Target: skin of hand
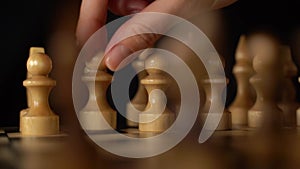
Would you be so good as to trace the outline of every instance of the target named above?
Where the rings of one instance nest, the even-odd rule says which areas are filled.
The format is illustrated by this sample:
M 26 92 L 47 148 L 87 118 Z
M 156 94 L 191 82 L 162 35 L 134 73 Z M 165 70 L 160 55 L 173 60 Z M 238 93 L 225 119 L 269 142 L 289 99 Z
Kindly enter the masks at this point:
M 77 25 L 76 36 L 79 47 L 82 47 L 89 37 L 100 28 L 106 24 L 107 12 L 109 10 L 116 15 L 123 16 L 140 12 L 157 12 L 175 15 L 183 18 L 188 19 L 201 14 L 201 12 L 225 7 L 237 1 L 237 0 L 171 0 L 171 4 L 169 0 L 95 0 L 83 0 L 80 9 L 80 13 Z M 160 37 L 160 35 L 154 34 L 141 34 L 127 38 L 113 46 L 108 44 L 108 46 L 105 52 L 105 64 L 109 69 L 114 71 L 122 61 L 124 59 L 131 54 L 142 49 L 152 46 Z M 148 22 L 146 22 L 137 17 L 138 18 L 133 17 L 122 25 L 115 33 L 112 39 L 116 36 L 124 34 L 127 31 L 137 32 L 138 29 L 151 30 L 159 25 L 162 27 L 167 27 L 168 22 L 163 21 L 163 19 L 155 18 L 156 19 L 149 18 Z

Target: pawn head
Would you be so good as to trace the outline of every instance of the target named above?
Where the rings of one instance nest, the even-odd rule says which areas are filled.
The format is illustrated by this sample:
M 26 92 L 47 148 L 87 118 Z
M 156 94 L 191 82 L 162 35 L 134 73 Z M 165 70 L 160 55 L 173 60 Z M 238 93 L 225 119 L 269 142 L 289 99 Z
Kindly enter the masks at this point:
M 32 74 L 33 75 L 40 75 L 45 76 L 49 74 L 52 69 L 52 62 L 48 55 L 41 53 L 36 53 L 31 55 L 27 61 L 27 68 L 28 72 Z

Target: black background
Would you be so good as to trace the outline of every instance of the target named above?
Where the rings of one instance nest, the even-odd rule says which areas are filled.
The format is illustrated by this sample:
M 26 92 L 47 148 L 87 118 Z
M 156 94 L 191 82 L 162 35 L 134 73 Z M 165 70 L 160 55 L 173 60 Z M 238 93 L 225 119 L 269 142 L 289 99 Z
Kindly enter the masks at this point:
M 19 112 L 26 107 L 26 93 L 25 89 L 22 85 L 23 80 L 26 79 L 26 61 L 28 57 L 29 48 L 33 46 L 45 46 L 47 49 L 47 41 L 50 37 L 56 22 L 60 19 L 61 11 L 68 11 L 74 20 L 78 17 L 80 1 L 76 0 L 64 0 L 60 1 L 56 0 L 32 0 L 20 1 L 2 1 L 0 9 L 0 21 L 1 25 L 0 29 L 1 39 L 0 51 L 1 59 L 0 72 L 1 76 L 0 81 L 0 96 L 2 101 L 0 103 L 0 126 L 17 126 L 19 122 Z M 221 10 L 227 27 L 226 32 L 228 39 L 225 40 L 226 50 L 222 51 L 223 55 L 226 59 L 226 72 L 231 81 L 234 81 L 231 71 L 234 61 L 233 56 L 240 35 L 250 33 L 257 30 L 264 29 L 272 32 L 280 38 L 282 42 L 291 46 L 294 58 L 296 63 L 300 63 L 298 59 L 300 52 L 300 19 L 299 2 L 295 1 L 273 1 L 253 0 L 243 1 L 241 0 L 234 4 Z M 234 98 L 235 92 L 234 83 L 229 85 L 228 99 L 228 103 Z M 68 31 L 74 34 L 75 23 Z M 116 17 L 110 14 L 109 21 Z

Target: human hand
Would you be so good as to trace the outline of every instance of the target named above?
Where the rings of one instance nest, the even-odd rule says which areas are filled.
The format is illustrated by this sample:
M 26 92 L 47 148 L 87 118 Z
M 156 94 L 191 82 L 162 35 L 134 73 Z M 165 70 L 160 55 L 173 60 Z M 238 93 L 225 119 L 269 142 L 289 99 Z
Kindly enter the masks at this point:
M 106 24 L 107 10 L 109 10 L 115 14 L 122 16 L 140 12 L 155 12 L 171 14 L 187 19 L 191 18 L 200 14 L 205 10 L 218 9 L 229 5 L 238 0 L 175 0 L 171 1 L 165 0 L 155 0 L 157 1 L 149 0 L 83 0 L 81 5 L 80 14 L 77 27 L 76 34 L 79 46 L 82 46 L 93 33 Z M 124 59 L 134 52 L 150 47 L 161 37 L 157 34 L 138 34 L 138 35 L 128 38 L 120 42 L 113 46 L 108 45 L 108 47 L 105 52 L 105 63 L 110 70 L 115 70 L 120 63 Z M 118 29 L 112 39 L 117 35 L 121 35 L 125 32 L 139 32 L 139 30 L 147 30 L 151 31 L 159 25 L 166 28 L 169 23 L 159 18 L 150 18 L 146 21 L 133 17 Z

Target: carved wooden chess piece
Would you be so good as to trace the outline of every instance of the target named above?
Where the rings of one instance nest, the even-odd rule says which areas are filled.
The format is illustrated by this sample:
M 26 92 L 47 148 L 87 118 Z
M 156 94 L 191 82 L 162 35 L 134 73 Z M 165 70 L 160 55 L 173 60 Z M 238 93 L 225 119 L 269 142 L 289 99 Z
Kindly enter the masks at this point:
M 149 56 L 145 63 L 145 67 L 148 73 L 148 74 L 141 82 L 145 87 L 148 93 L 148 103 L 144 112 L 141 113 L 139 117 L 139 130 L 141 131 L 162 132 L 169 128 L 175 120 L 175 115 L 167 106 L 167 102 L 157 90 L 158 88 L 161 92 L 165 92 L 169 85 L 169 79 L 166 73 L 161 71 L 165 69 L 163 67 L 167 66 L 167 61 L 162 59 L 157 52 Z M 163 108 L 163 112 L 160 112 Z M 152 122 L 147 122 L 149 120 Z M 160 67 L 162 70 L 159 70 Z
M 147 74 L 146 70 L 143 70 L 145 66 L 145 60 L 147 56 L 147 55 L 144 51 L 132 64 L 133 68 L 138 71 L 138 70 L 142 70 L 142 71 L 138 73 L 137 78 L 138 76 L 138 87 L 137 91 L 135 95 L 131 101 L 131 104 L 139 111 L 144 111 L 146 107 L 148 100 L 147 92 L 145 88 L 141 83 L 141 81 L 145 76 L 146 78 Z M 130 127 L 138 127 L 139 122 L 130 121 L 132 120 L 127 120 L 127 126 Z M 127 110 L 126 115 L 128 118 L 126 119 L 131 119 L 131 117 L 135 115 L 131 109 L 130 111 L 130 106 L 127 106 Z M 139 114 L 138 116 L 133 119 L 138 119 Z
M 280 92 L 281 83 L 283 79 L 283 68 L 282 57 L 278 54 L 280 54 L 280 49 L 279 42 L 272 37 L 263 34 L 253 35 L 251 42 L 251 48 L 253 52 L 254 56 L 253 63 L 253 67 L 256 73 L 253 77 L 250 78 L 250 82 L 253 86 L 256 92 L 257 97 L 255 103 L 252 108 L 248 112 L 248 123 L 249 127 L 261 127 L 269 129 L 275 129 L 279 128 L 283 126 L 283 115 L 277 104 L 281 93 Z
M 296 111 L 297 107 L 296 98 L 296 92 L 292 79 L 293 78 L 297 75 L 297 68 L 295 64 L 292 59 L 290 47 L 288 46 L 283 45 L 281 48 L 281 57 L 283 57 L 284 63 L 284 73 L 283 86 L 280 100 L 278 105 L 283 112 L 284 124 L 285 127 L 295 127 L 296 125 Z
M 27 104 L 28 108 L 20 111 L 20 118 L 25 114 L 26 114 L 30 107 L 31 107 L 32 103 L 31 95 L 30 94 L 29 90 L 26 90 Z M 40 47 L 32 47 L 30 48 L 29 57 L 34 54 L 41 53 L 45 53 L 45 52 L 44 48 Z M 31 78 L 32 76 L 30 72 L 28 70 L 27 72 L 27 79 Z M 20 132 L 22 129 L 22 125 L 20 125 L 20 130 L 19 128 Z M 20 122 L 21 124 L 21 121 Z
M 229 106 L 229 110 L 232 114 L 232 127 L 235 128 L 247 127 L 248 123 L 248 110 L 253 106 L 255 99 L 255 92 L 249 81 L 250 77 L 254 74 L 254 71 L 252 66 L 252 62 L 253 58 L 250 55 L 247 44 L 246 43 L 246 36 L 242 35 L 240 38 L 235 57 L 236 61 L 236 63 L 234 67 L 233 68 L 233 72 L 235 76 L 235 78 L 237 82 L 237 93 L 235 98 L 231 105 Z
M 21 113 L 20 118 L 20 130 L 22 135 L 44 135 L 59 134 L 59 118 L 51 109 L 48 102 L 48 98 L 51 90 L 56 84 L 56 81 L 48 77 L 48 75 L 51 71 L 52 67 L 52 62 L 48 55 L 47 55 L 41 51 L 40 52 L 32 54 L 29 58 L 27 62 L 27 68 L 28 72 L 31 76 L 26 79 L 23 84 L 27 89 L 29 96 L 30 101 L 27 103 L 30 103 L 29 108 Z
M 232 128 L 231 121 L 231 112 L 226 109 L 225 105 L 225 101 L 222 96 L 224 92 L 225 88 L 224 87 L 224 80 L 226 80 L 226 84 L 228 83 L 228 79 L 224 79 L 223 75 L 216 69 L 214 69 L 212 73 L 213 77 L 209 77 L 208 74 L 205 74 L 202 79 L 201 83 L 204 89 L 205 93 L 205 101 L 204 105 L 201 109 L 199 118 L 200 118 L 201 125 L 203 125 L 209 114 L 209 112 L 211 108 L 212 102 L 217 107 L 224 107 L 223 112 L 211 112 L 211 117 L 216 118 L 222 113 L 221 116 L 219 123 L 216 129 L 217 130 L 228 130 Z M 216 66 L 219 65 L 219 61 L 211 61 L 210 63 Z M 221 55 L 220 58 L 223 65 L 220 65 L 224 67 L 224 59 Z M 213 89 L 216 91 L 212 92 Z M 212 90 L 213 85 L 214 87 Z
M 79 113 L 79 120 L 83 129 L 88 130 L 103 130 L 112 128 L 116 130 L 117 120 L 117 115 L 116 111 L 111 108 L 107 100 L 106 92 L 112 80 L 112 75 L 106 72 L 104 67 L 100 63 L 100 57 L 101 53 L 92 58 L 91 61 L 87 62 L 82 80 L 83 80 L 87 87 L 89 92 L 89 97 L 87 102 L 85 106 Z M 101 112 L 104 118 L 103 120 L 100 115 Z M 108 122 L 108 125 L 104 124 Z

